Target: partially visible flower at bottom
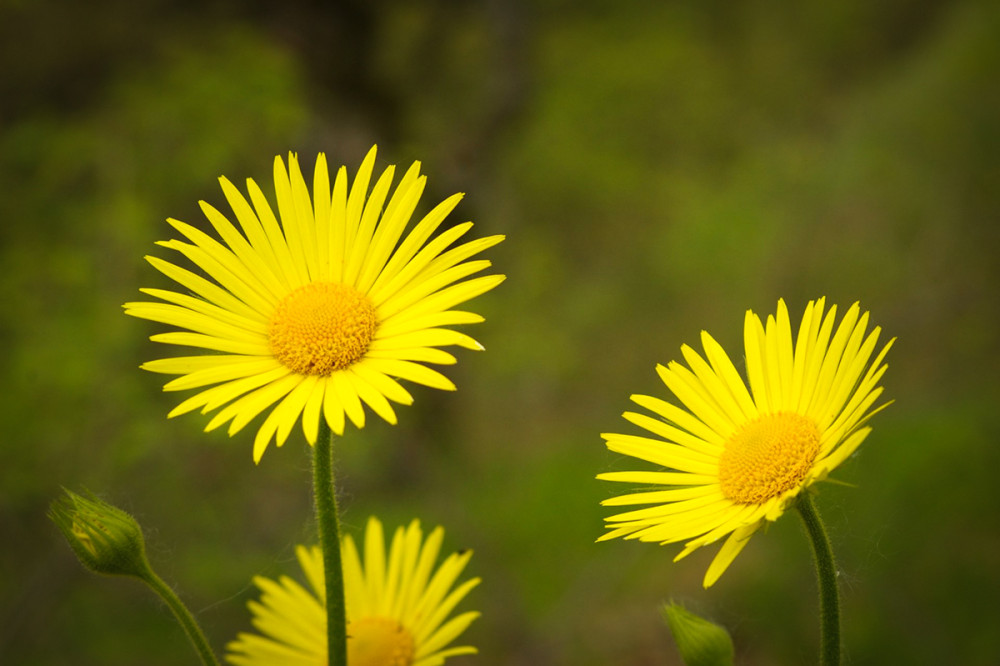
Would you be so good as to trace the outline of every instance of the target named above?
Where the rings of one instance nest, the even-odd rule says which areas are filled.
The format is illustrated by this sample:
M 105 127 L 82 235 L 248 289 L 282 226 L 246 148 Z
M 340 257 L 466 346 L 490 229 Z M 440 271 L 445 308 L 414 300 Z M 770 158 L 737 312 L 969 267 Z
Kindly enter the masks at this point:
M 451 554 L 434 570 L 445 531 L 437 526 L 425 540 L 418 520 L 396 530 L 387 555 L 382 523 L 372 516 L 366 526 L 363 559 L 349 534 L 341 540 L 347 620 L 349 666 L 437 666 L 452 656 L 477 653 L 472 646 L 447 647 L 481 614 L 471 610 L 445 621 L 454 608 L 481 580 L 475 577 L 452 588 L 473 553 L 467 550 Z M 227 645 L 226 661 L 237 666 L 315 666 L 327 664 L 325 592 L 322 552 L 318 546 L 298 546 L 297 555 L 312 592 L 285 575 L 276 580 L 256 576 L 254 583 L 262 590 L 261 600 L 248 602 L 258 634 L 241 633 Z

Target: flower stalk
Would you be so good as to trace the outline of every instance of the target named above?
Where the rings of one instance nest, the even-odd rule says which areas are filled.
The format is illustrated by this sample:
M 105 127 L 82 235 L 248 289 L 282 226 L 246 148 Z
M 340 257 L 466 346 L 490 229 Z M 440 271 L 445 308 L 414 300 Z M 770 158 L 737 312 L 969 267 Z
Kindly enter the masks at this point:
M 347 652 L 346 617 L 338 513 L 333 465 L 333 434 L 325 420 L 321 420 L 319 433 L 314 447 L 313 468 L 313 477 L 318 533 L 323 556 L 327 626 L 328 663 L 332 666 L 347 666 Z
M 205 666 L 218 666 L 218 662 L 203 632 L 192 614 L 173 590 L 154 572 L 150 569 L 147 576 L 142 579 L 153 591 L 157 593 L 170 609 L 182 627 Z
M 830 542 L 823 523 L 816 508 L 809 492 L 803 492 L 795 504 L 811 542 L 816 568 L 820 599 L 821 643 L 820 666 L 840 666 L 840 614 L 836 567 Z

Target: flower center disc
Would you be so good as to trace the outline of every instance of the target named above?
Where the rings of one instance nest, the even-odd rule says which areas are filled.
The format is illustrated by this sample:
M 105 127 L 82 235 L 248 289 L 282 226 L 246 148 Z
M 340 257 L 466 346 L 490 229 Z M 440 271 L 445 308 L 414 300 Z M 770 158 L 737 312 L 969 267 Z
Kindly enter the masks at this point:
M 360 620 L 349 622 L 347 629 L 348 637 L 348 665 L 353 666 L 410 666 L 413 662 L 415 654 L 415 643 L 412 634 L 397 621 L 379 617 L 367 617 Z
M 719 462 L 719 478 L 723 496 L 739 504 L 760 504 L 797 486 L 809 471 L 819 450 L 820 432 L 812 420 L 794 413 L 780 412 L 760 417 L 744 426 L 727 441 Z
M 366 296 L 352 287 L 340 283 L 314 282 L 292 291 L 278 305 L 270 321 L 269 341 L 272 352 L 279 361 L 294 372 L 306 375 L 329 376 L 334 372 L 351 366 L 365 354 L 373 338 L 377 325 L 377 316 L 374 307 Z

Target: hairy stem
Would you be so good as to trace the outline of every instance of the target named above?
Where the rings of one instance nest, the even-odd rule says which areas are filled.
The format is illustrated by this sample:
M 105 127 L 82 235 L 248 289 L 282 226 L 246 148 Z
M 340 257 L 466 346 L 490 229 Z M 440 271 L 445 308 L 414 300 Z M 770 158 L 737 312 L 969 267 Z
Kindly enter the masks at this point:
M 194 617 L 173 590 L 156 574 L 149 568 L 140 578 L 155 592 L 163 599 L 181 625 L 205 666 L 218 666 L 218 662 L 208 643 L 205 636 Z
M 836 567 L 830 542 L 822 521 L 808 492 L 803 492 L 796 504 L 811 542 L 817 574 L 820 599 L 821 643 L 820 665 L 825 666 L 840 666 L 840 614 Z
M 327 620 L 328 653 L 330 666 L 347 666 L 347 651 L 346 620 L 339 529 L 339 523 L 333 467 L 333 433 L 322 418 L 319 435 L 314 447 L 313 470 L 314 491 L 319 538 L 323 556 Z

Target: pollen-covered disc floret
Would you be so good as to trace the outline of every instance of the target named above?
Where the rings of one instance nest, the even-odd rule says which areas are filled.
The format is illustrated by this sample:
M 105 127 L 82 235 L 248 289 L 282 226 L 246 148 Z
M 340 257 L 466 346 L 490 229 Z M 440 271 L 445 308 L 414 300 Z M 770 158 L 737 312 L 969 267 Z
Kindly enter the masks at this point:
M 450 617 L 454 609 L 479 582 L 478 577 L 456 584 L 472 553 L 466 550 L 449 556 L 436 566 L 444 534 L 440 526 L 425 537 L 417 520 L 396 530 L 387 553 L 382 525 L 375 517 L 368 520 L 362 554 L 349 535 L 341 542 L 347 622 L 348 666 L 435 666 L 456 655 L 477 653 L 473 646 L 449 647 L 480 614 L 472 610 Z M 260 633 L 242 633 L 227 645 L 226 662 L 239 666 L 271 666 L 284 663 L 326 665 L 328 661 L 323 560 L 319 547 L 297 547 L 297 554 L 310 589 L 285 576 L 276 581 L 260 577 L 254 580 L 263 593 L 259 601 L 249 602 L 254 625 Z
M 809 419 L 794 413 L 781 412 L 762 416 L 743 426 L 727 441 L 719 458 L 719 481 L 722 493 L 728 499 L 740 504 L 760 504 L 800 485 L 810 470 L 819 449 L 820 433 L 815 424 Z
M 329 282 L 312 282 L 292 292 L 279 302 L 271 318 L 269 329 L 269 342 L 275 358 L 292 371 L 306 375 L 330 376 L 334 371 L 348 368 L 364 356 L 373 338 L 377 324 L 377 314 L 367 297 L 348 285 Z
M 620 537 L 662 543 L 687 542 L 677 560 L 700 547 L 727 537 L 705 575 L 705 587 L 714 583 L 765 520 L 776 520 L 802 491 L 823 478 L 852 454 L 869 433 L 868 419 L 887 405 L 875 405 L 883 389 L 878 384 L 887 368 L 883 361 L 894 340 L 877 350 L 881 328 L 868 329 L 869 315 L 854 304 L 836 325 L 836 305 L 825 311 L 825 299 L 808 303 L 794 341 L 787 308 L 782 300 L 765 324 L 753 312 L 747 311 L 744 326 L 745 382 L 722 347 L 707 332 L 702 332 L 703 356 L 687 345 L 681 348 L 687 366 L 674 362 L 656 369 L 680 405 L 651 396 L 633 395 L 633 401 L 653 414 L 626 412 L 623 417 L 646 431 L 646 435 L 604 434 L 609 450 L 655 464 L 660 469 L 603 473 L 597 478 L 646 486 L 645 490 L 608 499 L 603 505 L 642 507 L 605 518 L 609 529 L 600 540 Z
M 215 235 L 171 218 L 168 223 L 185 239 L 157 243 L 184 259 L 179 264 L 148 256 L 147 261 L 178 285 L 178 290 L 142 289 L 156 301 L 125 303 L 125 313 L 176 327 L 174 331 L 153 335 L 153 341 L 197 349 L 197 353 L 145 362 L 143 369 L 178 376 L 163 387 L 169 391 L 196 391 L 169 413 L 174 416 L 196 410 L 213 414 L 205 430 L 227 425 L 231 436 L 262 415 L 252 455 L 258 462 L 272 439 L 281 446 L 299 421 L 308 442 L 315 443 L 322 422 L 341 435 L 348 420 L 361 429 L 366 423 L 366 407 L 390 423 L 397 422 L 393 403 L 407 405 L 414 401 L 403 381 L 451 391 L 456 387 L 445 375 L 431 367 L 456 363 L 445 347 L 483 348 L 476 340 L 450 327 L 483 322 L 482 316 L 453 308 L 498 286 L 503 275 L 479 275 L 491 262 L 473 257 L 504 239 L 499 235 L 459 242 L 472 226 L 470 221 L 439 230 L 462 196 L 452 195 L 410 226 L 426 182 L 416 162 L 404 173 L 393 191 L 394 165 L 375 178 L 375 148 L 367 154 L 352 182 L 342 166 L 332 183 L 324 154 L 317 157 L 310 191 L 295 155 L 274 160 L 275 209 L 253 179 L 246 182 L 246 196 L 225 178 L 219 179 L 236 224 L 208 203 L 200 203 Z

